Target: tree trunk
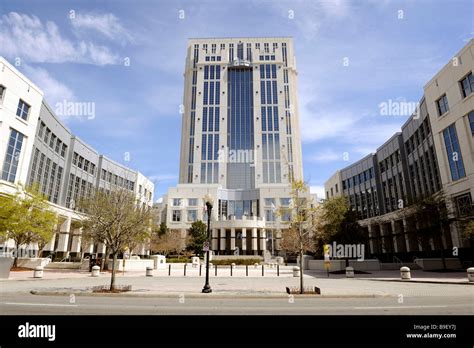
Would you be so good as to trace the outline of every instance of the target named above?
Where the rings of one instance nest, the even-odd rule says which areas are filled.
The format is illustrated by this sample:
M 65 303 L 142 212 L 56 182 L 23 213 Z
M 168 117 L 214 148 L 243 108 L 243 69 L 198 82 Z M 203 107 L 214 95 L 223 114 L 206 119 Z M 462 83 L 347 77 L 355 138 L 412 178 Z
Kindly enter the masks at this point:
M 15 240 L 15 250 L 16 250 L 15 252 L 13 266 L 14 267 L 16 268 L 17 266 L 18 257 L 19 249 L 18 243 Z
M 101 271 L 104 270 L 108 270 L 108 256 L 109 250 L 108 252 L 108 248 L 106 245 L 105 252 L 102 257 L 101 267 Z
M 446 263 L 446 259 L 444 253 L 444 245 L 443 241 L 444 227 L 442 226 L 440 226 L 440 238 L 441 252 L 441 256 L 443 268 L 443 270 L 446 270 L 447 268 Z
M 299 259 L 300 267 L 300 294 L 303 294 L 304 292 L 304 288 L 303 271 L 303 249 L 301 246 L 300 251 L 300 261 Z
M 113 255 L 112 271 L 111 280 L 110 291 L 116 290 L 115 289 L 115 284 L 116 266 L 117 256 L 117 252 L 114 252 Z

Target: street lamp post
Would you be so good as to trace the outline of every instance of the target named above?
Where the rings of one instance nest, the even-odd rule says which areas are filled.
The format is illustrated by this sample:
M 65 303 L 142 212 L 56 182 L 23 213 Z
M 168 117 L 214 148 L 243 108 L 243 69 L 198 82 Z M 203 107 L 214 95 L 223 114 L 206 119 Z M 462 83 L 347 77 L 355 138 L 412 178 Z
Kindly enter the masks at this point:
M 205 284 L 202 290 L 202 293 L 211 293 L 212 291 L 211 287 L 209 283 L 209 275 L 210 243 L 210 221 L 212 209 L 212 199 L 210 196 L 206 196 L 205 201 L 205 203 L 207 211 L 207 239 L 206 244 L 207 242 L 206 259 L 206 277 Z

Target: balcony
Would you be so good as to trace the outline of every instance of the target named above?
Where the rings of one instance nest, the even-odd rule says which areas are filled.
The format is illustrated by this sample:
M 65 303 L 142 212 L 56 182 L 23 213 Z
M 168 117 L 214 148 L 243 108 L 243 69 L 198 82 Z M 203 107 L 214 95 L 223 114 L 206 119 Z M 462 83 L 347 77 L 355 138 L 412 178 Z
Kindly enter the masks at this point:
M 251 63 L 250 61 L 238 58 L 236 58 L 230 63 L 230 67 L 241 68 L 245 68 L 243 67 L 249 68 L 251 67 Z

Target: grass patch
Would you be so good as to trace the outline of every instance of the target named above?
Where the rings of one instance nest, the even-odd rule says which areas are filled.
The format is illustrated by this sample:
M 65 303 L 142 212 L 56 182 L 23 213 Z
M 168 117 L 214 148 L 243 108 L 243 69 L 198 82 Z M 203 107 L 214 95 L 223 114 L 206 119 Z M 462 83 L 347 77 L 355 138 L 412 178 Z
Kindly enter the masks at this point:
M 230 265 L 235 262 L 235 265 L 254 265 L 255 263 L 259 264 L 262 260 L 258 258 L 254 258 L 256 259 L 235 259 L 215 260 L 211 260 L 212 265 Z
M 189 263 L 192 261 L 188 258 L 184 257 L 180 257 L 176 258 L 167 258 L 166 261 L 168 263 Z

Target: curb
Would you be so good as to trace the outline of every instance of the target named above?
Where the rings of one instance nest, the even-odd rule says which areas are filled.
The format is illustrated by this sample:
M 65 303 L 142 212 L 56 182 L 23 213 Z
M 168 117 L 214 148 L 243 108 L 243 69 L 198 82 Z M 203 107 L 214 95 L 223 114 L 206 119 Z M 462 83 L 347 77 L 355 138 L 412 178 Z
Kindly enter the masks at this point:
M 389 282 L 393 282 L 414 283 L 424 283 L 435 284 L 439 284 L 444 285 L 442 284 L 459 285 L 474 285 L 474 282 L 468 282 L 470 281 L 463 282 L 443 281 L 425 280 L 411 279 L 407 280 L 397 279 L 387 279 L 367 278 L 356 278 L 359 280 L 381 281 Z
M 131 297 L 154 298 L 174 298 L 182 296 L 189 298 L 204 298 L 223 299 L 234 298 L 257 299 L 288 299 L 289 295 L 282 293 L 263 293 L 259 294 L 251 293 L 214 293 L 208 294 L 179 292 L 171 293 L 150 293 L 136 292 L 112 293 L 98 293 L 86 292 L 64 291 L 39 291 L 33 290 L 29 292 L 34 295 L 43 296 L 69 296 L 73 294 L 76 296 L 103 297 Z M 307 294 L 309 295 L 292 294 L 296 298 L 370 298 L 391 297 L 391 295 L 385 294 L 361 294 L 321 295 Z

